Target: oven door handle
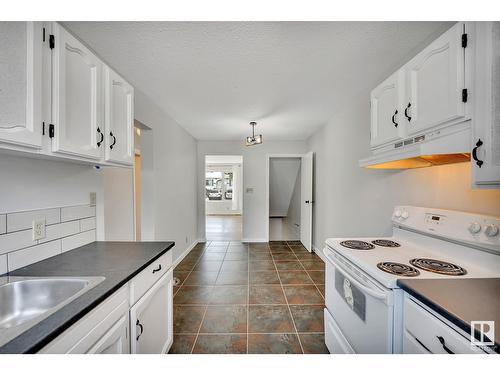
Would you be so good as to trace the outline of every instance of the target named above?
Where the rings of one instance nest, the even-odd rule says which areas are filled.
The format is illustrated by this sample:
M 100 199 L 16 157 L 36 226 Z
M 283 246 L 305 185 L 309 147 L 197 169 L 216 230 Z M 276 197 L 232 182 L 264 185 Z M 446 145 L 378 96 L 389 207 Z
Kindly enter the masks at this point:
M 351 275 L 350 275 L 339 266 L 340 265 L 335 264 L 334 260 L 331 257 L 326 251 L 325 254 L 333 264 L 336 270 L 338 271 L 353 284 L 359 289 L 366 293 L 367 294 L 377 299 L 386 301 L 387 299 L 387 294 L 383 292 L 378 292 L 371 289 L 364 285 Z

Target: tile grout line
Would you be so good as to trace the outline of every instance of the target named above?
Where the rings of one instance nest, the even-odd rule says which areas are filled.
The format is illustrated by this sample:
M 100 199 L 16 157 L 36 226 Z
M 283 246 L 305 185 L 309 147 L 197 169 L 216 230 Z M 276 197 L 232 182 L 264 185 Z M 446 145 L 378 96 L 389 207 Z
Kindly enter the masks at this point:
M 279 279 L 282 291 L 283 294 L 287 303 L 287 306 L 295 331 L 302 353 L 303 354 L 304 354 L 304 350 L 300 339 L 293 316 L 291 312 L 290 306 L 288 302 L 288 299 L 284 290 L 282 281 L 280 276 L 273 256 L 272 257 L 274 266 L 276 271 L 278 275 L 278 279 Z
M 198 263 L 202 256 L 205 252 L 206 248 L 208 248 L 210 245 L 210 241 L 208 246 L 207 244 L 207 247 L 203 249 L 203 251 L 199 256 L 190 271 L 185 271 L 188 272 L 189 272 L 185 279 L 182 282 L 179 286 L 178 290 L 174 293 L 173 297 L 175 297 L 180 290 L 182 286 L 184 286 L 185 281 L 186 281 L 194 270 L 194 269 Z M 195 248 L 191 249 L 191 250 L 186 256 Z M 175 269 L 174 267 L 174 271 L 175 273 Z M 183 271 L 179 271 L 177 272 L 181 272 Z

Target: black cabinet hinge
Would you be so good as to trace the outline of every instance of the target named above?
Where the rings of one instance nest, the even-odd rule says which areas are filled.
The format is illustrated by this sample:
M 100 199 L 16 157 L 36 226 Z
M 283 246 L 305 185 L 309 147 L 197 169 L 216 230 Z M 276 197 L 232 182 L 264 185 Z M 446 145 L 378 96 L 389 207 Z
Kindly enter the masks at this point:
M 55 131 L 55 127 L 54 124 L 49 124 L 49 138 L 54 138 Z
M 468 37 L 466 33 L 464 33 L 463 32 L 461 41 L 462 45 L 462 48 L 466 48 L 467 46 L 468 41 Z
M 468 91 L 467 89 L 463 89 L 462 92 L 462 102 L 466 103 L 468 99 Z
M 50 49 L 54 49 L 55 47 L 55 37 L 52 33 L 49 37 L 49 45 Z

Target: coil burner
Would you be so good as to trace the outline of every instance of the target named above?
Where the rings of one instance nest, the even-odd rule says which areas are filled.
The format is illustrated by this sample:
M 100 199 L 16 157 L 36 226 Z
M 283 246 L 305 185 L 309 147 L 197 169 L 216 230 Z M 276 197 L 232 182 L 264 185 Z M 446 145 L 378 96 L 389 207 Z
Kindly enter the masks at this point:
M 414 266 L 423 270 L 439 274 L 447 275 L 452 276 L 461 276 L 467 274 L 467 271 L 463 268 L 459 266 L 449 262 L 432 259 L 424 258 L 416 258 L 409 261 Z
M 413 277 L 420 275 L 420 271 L 415 268 L 408 265 L 399 263 L 391 262 L 382 262 L 377 264 L 377 267 L 381 270 L 388 273 L 400 276 Z
M 375 246 L 367 242 L 358 240 L 348 240 L 340 242 L 341 245 L 348 248 L 358 250 L 370 250 L 375 248 Z

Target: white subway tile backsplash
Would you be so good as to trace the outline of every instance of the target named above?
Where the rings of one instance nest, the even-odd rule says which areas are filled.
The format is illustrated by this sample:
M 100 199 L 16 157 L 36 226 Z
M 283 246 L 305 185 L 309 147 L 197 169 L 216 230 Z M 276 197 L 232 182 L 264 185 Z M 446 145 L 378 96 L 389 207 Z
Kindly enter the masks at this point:
M 62 239 L 62 252 L 65 252 L 87 244 L 96 241 L 96 230 L 89 230 L 91 231 L 84 232 L 68 237 Z
M 8 255 L 8 270 L 9 272 L 14 270 L 25 266 L 42 260 L 47 258 L 61 253 L 61 240 L 53 241 L 10 253 Z
M 17 232 L 0 235 L 0 254 L 2 254 L 28 247 L 36 244 L 36 241 L 32 241 L 32 230 L 25 230 Z
M 60 222 L 60 208 L 54 208 L 52 209 L 46 209 L 12 213 L 7 213 L 7 232 L 11 232 L 23 230 L 32 228 L 32 224 L 33 220 L 45 219 L 46 225 L 56 224 Z
M 0 215 L 0 234 L 2 234 L 6 233 L 6 215 L 4 214 L 2 215 Z
M 95 217 L 96 213 L 95 206 L 83 205 L 85 206 L 79 206 L 61 207 L 61 222 L 63 222 L 80 219 L 91 217 Z
M 0 275 L 6 273 L 8 269 L 7 266 L 7 255 L 0 255 Z
M 51 225 L 46 227 L 46 238 L 39 240 L 39 243 L 42 243 L 69 236 L 73 235 L 80 232 L 80 225 L 79 221 L 72 221 L 63 223 Z
M 0 214 L 0 275 L 7 272 L 23 267 L 30 264 L 92 242 L 96 240 L 96 206 L 84 205 L 61 207 Z M 46 223 L 46 237 L 36 241 L 32 241 L 32 222 L 43 218 Z

